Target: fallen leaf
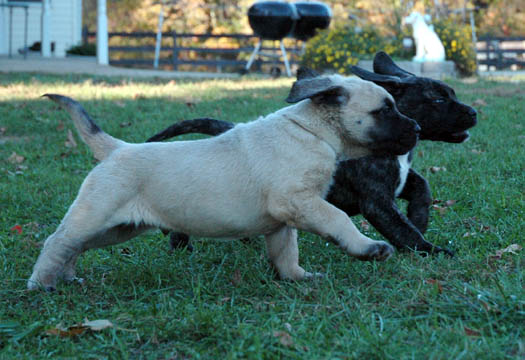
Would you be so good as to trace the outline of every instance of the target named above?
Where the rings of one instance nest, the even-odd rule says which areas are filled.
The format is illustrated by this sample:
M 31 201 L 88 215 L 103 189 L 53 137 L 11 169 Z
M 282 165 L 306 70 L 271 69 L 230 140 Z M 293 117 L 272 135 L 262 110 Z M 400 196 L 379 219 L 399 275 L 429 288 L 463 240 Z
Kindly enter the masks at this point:
M 360 224 L 363 231 L 368 231 L 370 227 L 369 223 L 365 220 L 362 220 Z
M 467 232 L 461 236 L 465 238 L 467 237 L 471 237 L 476 235 L 476 233 L 474 232 Z
M 46 330 L 45 333 L 48 335 L 54 335 L 62 337 L 73 337 L 79 335 L 83 333 L 87 330 L 87 327 L 81 326 L 73 326 L 66 329 L 61 328 L 58 324 L 56 328 Z
M 428 279 L 424 281 L 428 284 L 431 284 L 437 286 L 438 292 L 441 293 L 442 293 L 443 290 L 442 285 L 440 281 L 435 279 Z
M 119 107 L 122 108 L 124 108 L 126 105 L 125 106 L 124 102 L 120 101 L 115 101 L 114 104 Z
M 418 157 L 423 157 L 424 156 L 424 152 L 421 150 L 419 151 L 418 152 Z
M 444 167 L 433 166 L 428 169 L 433 173 L 436 173 L 440 171 L 446 171 L 446 168 Z
M 292 327 L 290 323 L 286 322 L 285 324 L 284 322 L 284 326 L 288 332 L 291 332 L 292 331 Z
M 447 209 L 448 208 L 437 205 L 432 205 L 432 209 L 433 208 L 438 211 L 440 215 L 444 215 Z
M 143 94 L 137 93 L 133 95 L 133 99 L 137 100 L 141 99 L 145 99 L 146 98 Z
M 16 172 L 20 172 L 21 173 L 23 171 L 28 169 L 28 167 L 24 165 L 17 165 L 15 169 Z
M 11 228 L 10 229 L 11 232 L 17 232 L 18 234 L 22 234 L 23 231 L 21 226 L 17 224 L 18 225 L 15 225 Z
M 126 247 L 122 248 L 121 247 L 120 252 L 121 254 L 126 256 L 130 256 L 132 253 L 130 249 Z
M 471 152 L 478 155 L 483 153 L 483 151 L 475 149 L 472 149 Z
M 274 337 L 279 338 L 279 342 L 284 346 L 289 347 L 293 346 L 294 343 L 292 338 L 290 334 L 284 331 L 274 331 L 273 334 Z
M 120 127 L 122 128 L 127 127 L 132 125 L 132 123 L 130 122 L 122 122 L 121 124 L 120 122 Z
M 450 206 L 454 205 L 457 201 L 455 200 L 447 200 L 445 203 L 446 206 Z
M 95 331 L 100 331 L 104 329 L 113 327 L 115 325 L 108 320 L 103 319 L 90 321 L 86 319 L 82 324 L 75 325 L 65 328 L 62 324 L 58 324 L 55 328 L 46 330 L 46 335 L 56 335 L 62 337 L 71 337 L 79 335 L 83 333 L 88 330 Z
M 489 257 L 496 259 L 501 259 L 504 253 L 509 253 L 514 254 L 516 255 L 518 251 L 522 250 L 522 246 L 518 244 L 512 244 L 503 249 L 498 250 L 492 255 Z
M 6 127 L 0 127 L 0 135 L 2 135 L 6 133 L 7 129 Z
M 475 100 L 472 104 L 473 107 L 478 107 L 485 106 L 487 105 L 486 101 L 482 100 L 484 99 L 479 98 Z
M 242 281 L 242 277 L 240 272 L 239 269 L 235 269 L 235 270 L 232 275 L 231 280 L 232 284 L 237 287 L 238 286 L 240 285 Z
M 63 131 L 65 127 L 64 123 L 61 121 L 60 121 L 56 128 L 57 131 Z
M 14 152 L 7 158 L 7 161 L 14 164 L 18 164 L 22 163 L 25 159 L 25 157 L 17 154 L 18 153 Z
M 466 335 L 469 336 L 481 336 L 481 333 L 477 330 L 464 326 L 464 330 Z
M 106 319 L 101 319 L 89 321 L 88 319 L 84 319 L 84 321 L 82 324 L 82 326 L 86 327 L 93 331 L 100 331 L 104 329 L 114 327 L 113 323 Z
M 74 138 L 73 134 L 71 130 L 68 130 L 67 135 L 67 139 L 65 142 L 65 146 L 69 148 L 73 148 L 77 147 L 77 144 Z
M 192 108 L 195 106 L 195 103 L 190 101 L 186 101 L 185 104 L 187 107 Z

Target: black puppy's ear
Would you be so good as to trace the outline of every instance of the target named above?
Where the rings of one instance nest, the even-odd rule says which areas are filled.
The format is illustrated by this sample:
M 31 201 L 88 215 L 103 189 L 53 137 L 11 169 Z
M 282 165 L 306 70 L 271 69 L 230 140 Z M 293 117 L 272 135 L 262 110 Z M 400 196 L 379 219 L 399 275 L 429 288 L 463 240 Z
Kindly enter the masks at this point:
M 306 67 L 300 67 L 297 71 L 297 80 L 301 80 L 310 78 L 314 78 L 320 76 L 321 74 L 314 70 Z
M 380 74 L 397 76 L 401 78 L 411 77 L 415 75 L 404 70 L 395 64 L 388 54 L 382 51 L 380 51 L 375 55 L 373 63 L 373 68 L 376 73 Z
M 296 103 L 305 99 L 310 99 L 317 105 L 322 104 L 341 105 L 349 101 L 350 95 L 344 87 L 333 84 L 331 79 L 324 77 L 317 77 L 295 81 L 286 100 L 289 103 Z
M 405 86 L 400 78 L 395 76 L 385 75 L 370 72 L 361 68 L 356 66 L 351 66 L 351 72 L 360 78 L 364 80 L 370 81 L 386 89 L 390 93 L 394 95 L 398 93 Z

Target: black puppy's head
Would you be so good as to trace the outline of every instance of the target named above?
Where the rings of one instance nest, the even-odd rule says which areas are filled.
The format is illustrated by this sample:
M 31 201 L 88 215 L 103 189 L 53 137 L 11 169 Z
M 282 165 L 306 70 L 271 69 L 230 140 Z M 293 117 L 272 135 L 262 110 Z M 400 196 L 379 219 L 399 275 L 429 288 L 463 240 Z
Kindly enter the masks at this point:
M 457 98 L 453 89 L 442 81 L 416 76 L 398 67 L 386 53 L 380 52 L 374 57 L 374 74 L 358 67 L 352 67 L 352 72 L 364 80 L 372 81 L 383 87 L 392 94 L 400 112 L 416 120 L 421 128 L 420 139 L 425 140 L 441 141 L 453 143 L 460 143 L 468 139 L 469 135 L 467 130 L 477 124 L 477 114 L 474 108 L 460 102 Z M 396 86 L 392 86 L 394 80 L 397 80 Z

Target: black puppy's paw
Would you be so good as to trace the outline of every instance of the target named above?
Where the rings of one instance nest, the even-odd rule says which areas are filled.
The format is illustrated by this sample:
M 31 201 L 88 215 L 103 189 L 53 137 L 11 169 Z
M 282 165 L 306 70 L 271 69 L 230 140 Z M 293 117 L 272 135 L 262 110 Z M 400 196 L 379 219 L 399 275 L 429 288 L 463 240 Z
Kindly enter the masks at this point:
M 370 261 L 374 260 L 378 261 L 382 261 L 386 260 L 394 254 L 394 248 L 389 244 L 383 241 L 379 241 L 371 245 L 370 245 L 363 255 L 356 257 L 360 260 L 365 261 Z
M 443 248 L 436 246 L 433 252 L 431 253 L 434 255 L 436 255 L 440 253 L 443 253 L 451 258 L 455 256 L 455 252 L 449 249 L 445 248 Z

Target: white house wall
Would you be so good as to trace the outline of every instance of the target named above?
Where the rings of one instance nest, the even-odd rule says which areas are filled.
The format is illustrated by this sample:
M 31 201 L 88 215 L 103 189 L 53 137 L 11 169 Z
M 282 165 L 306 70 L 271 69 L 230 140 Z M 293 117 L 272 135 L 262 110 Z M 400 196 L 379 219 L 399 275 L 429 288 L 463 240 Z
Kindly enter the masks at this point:
M 50 0 L 50 41 L 55 43 L 55 50 L 51 56 L 64 57 L 68 48 L 81 42 L 82 22 L 82 5 L 81 0 Z M 28 47 L 34 43 L 41 40 L 41 20 L 42 8 L 41 4 L 30 4 L 28 14 Z M 13 23 L 12 51 L 15 55 L 24 45 L 24 10 L 20 8 L 13 8 Z M 0 54 L 7 54 L 9 50 L 9 8 L 0 8 L 0 14 L 1 18 L 0 23 L 1 38 L 0 43 Z

